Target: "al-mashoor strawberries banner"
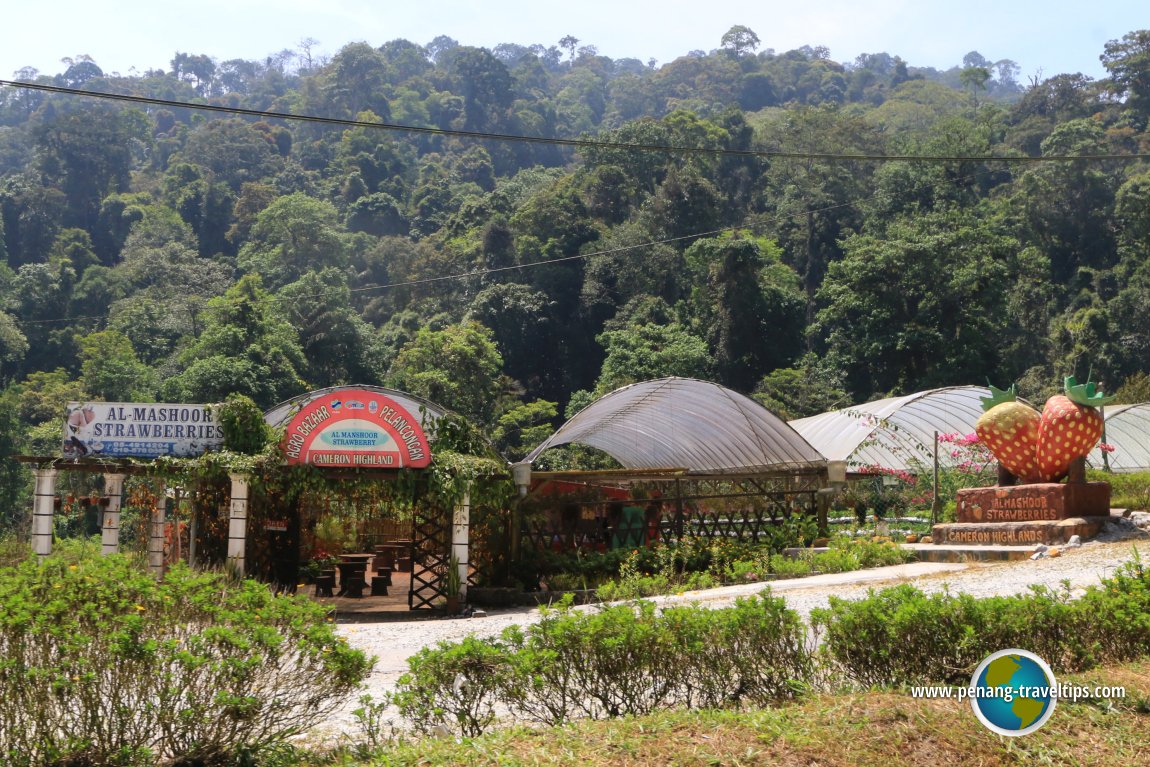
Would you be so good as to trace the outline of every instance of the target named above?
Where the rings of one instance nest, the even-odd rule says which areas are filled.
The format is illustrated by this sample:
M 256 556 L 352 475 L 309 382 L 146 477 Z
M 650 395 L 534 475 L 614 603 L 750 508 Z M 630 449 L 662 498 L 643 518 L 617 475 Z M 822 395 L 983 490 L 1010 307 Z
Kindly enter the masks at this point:
M 320 466 L 374 467 L 379 468 L 423 468 L 429 465 L 431 457 L 428 441 L 418 418 L 389 397 L 369 390 L 346 388 L 324 394 L 308 402 L 287 424 L 283 445 L 288 463 L 305 463 Z
M 165 455 L 190 457 L 223 447 L 223 432 L 210 406 L 201 404 L 155 404 L 104 402 L 70 402 L 67 407 L 67 415 L 64 430 L 63 455 L 68 458 L 97 457 L 128 457 L 153 458 Z

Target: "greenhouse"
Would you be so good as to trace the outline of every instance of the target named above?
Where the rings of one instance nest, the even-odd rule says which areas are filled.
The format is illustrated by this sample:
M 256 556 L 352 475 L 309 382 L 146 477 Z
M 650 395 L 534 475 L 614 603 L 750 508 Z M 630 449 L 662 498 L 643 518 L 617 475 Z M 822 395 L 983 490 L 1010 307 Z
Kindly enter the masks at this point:
M 914 471 L 933 466 L 936 431 L 939 435 L 966 435 L 974 432 L 975 423 L 983 412 L 981 398 L 989 396 L 989 389 L 979 386 L 956 386 L 923 391 L 904 396 L 884 399 L 792 421 L 789 425 L 829 461 L 845 461 L 850 472 L 858 473 L 873 467 L 891 470 Z M 939 448 L 939 464 L 947 468 L 966 460 L 961 451 Z
M 539 514 L 525 518 L 526 544 L 559 549 L 589 545 L 613 547 L 677 538 L 687 535 L 758 540 L 791 514 L 815 514 L 818 489 L 825 484 L 827 467 L 824 457 L 785 422 L 748 397 L 711 382 L 682 378 L 665 378 L 626 386 L 606 395 L 574 416 L 516 467 L 516 483 L 539 502 Z M 591 471 L 533 471 L 533 466 L 548 449 L 575 444 L 599 449 L 613 460 L 614 468 Z
M 1104 442 L 1114 449 L 1107 453 L 1096 447 L 1088 457 L 1088 463 L 1092 468 L 1105 469 L 1116 472 L 1130 472 L 1150 470 L 1150 403 L 1110 406 L 1105 409 L 1105 427 Z

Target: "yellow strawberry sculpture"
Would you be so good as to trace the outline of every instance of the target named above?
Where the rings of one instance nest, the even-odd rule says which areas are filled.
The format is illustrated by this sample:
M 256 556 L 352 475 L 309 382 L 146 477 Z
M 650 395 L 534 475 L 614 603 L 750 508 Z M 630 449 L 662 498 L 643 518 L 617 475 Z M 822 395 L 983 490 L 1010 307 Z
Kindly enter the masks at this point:
M 1078 384 L 1072 375 L 1064 380 L 1065 393 L 1049 398 L 1041 414 L 1032 407 L 1017 400 L 1016 386 L 1003 391 L 991 386 L 991 396 L 982 400 L 985 411 L 976 424 L 976 433 L 1000 464 L 1023 483 L 1055 482 L 1066 476 L 1073 461 L 1088 454 L 1101 441 L 1103 417 L 1097 408 L 1115 399 L 1096 391 L 1095 383 Z

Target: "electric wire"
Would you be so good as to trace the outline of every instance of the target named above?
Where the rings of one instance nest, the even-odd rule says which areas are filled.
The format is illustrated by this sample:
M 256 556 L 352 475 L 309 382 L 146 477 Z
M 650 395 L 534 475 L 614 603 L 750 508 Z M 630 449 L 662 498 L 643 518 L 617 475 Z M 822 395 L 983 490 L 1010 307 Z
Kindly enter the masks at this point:
M 486 141 L 509 142 L 562 146 L 578 149 L 608 149 L 692 155 L 705 155 L 765 159 L 792 159 L 849 162 L 991 162 L 1014 163 L 1079 162 L 1122 162 L 1150 160 L 1150 153 L 1119 154 L 1051 155 L 1036 157 L 1021 155 L 881 155 L 696 147 L 535 136 L 417 126 L 271 111 L 204 103 L 186 102 L 138 95 L 85 90 L 69 87 L 0 79 L 1 86 L 72 96 L 119 101 L 178 109 L 186 109 L 261 118 L 430 135 L 448 136 Z

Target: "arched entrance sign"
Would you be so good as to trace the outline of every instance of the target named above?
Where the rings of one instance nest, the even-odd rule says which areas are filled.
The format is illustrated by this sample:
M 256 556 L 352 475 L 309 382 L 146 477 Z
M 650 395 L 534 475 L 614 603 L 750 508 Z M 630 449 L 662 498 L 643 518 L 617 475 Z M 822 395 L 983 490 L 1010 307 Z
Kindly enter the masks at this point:
M 333 467 L 350 467 L 394 469 L 427 467 L 431 460 L 431 451 L 419 418 L 394 399 L 377 391 L 364 388 L 340 388 L 310 399 L 287 423 L 282 446 L 288 463 Z

